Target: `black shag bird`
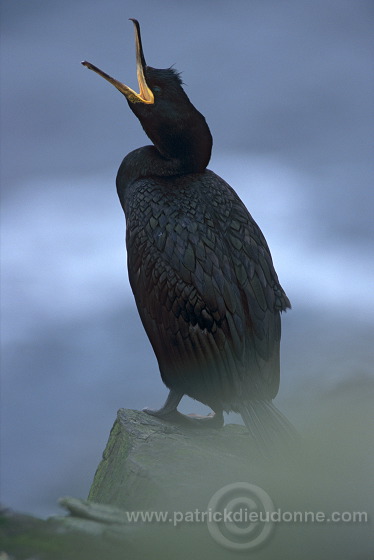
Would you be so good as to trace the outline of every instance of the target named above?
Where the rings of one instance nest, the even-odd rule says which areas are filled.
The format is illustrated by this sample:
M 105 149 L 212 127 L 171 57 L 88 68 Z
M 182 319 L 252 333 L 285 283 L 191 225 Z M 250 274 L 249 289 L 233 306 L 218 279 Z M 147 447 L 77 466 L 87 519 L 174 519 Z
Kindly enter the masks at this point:
M 124 96 L 153 144 L 134 150 L 124 158 L 117 175 L 117 190 L 127 223 L 126 237 L 129 279 L 142 322 L 156 355 L 163 381 L 170 390 L 166 403 L 160 410 L 147 412 L 168 419 L 217 426 L 223 425 L 223 411 L 238 411 L 251 433 L 259 440 L 267 440 L 277 432 L 289 432 L 290 424 L 271 402 L 279 388 L 279 352 L 281 332 L 280 313 L 290 307 L 290 303 L 278 280 L 267 243 L 260 229 L 233 189 L 221 178 L 206 168 L 211 157 L 212 137 L 205 118 L 191 103 L 183 89 L 180 75 L 173 69 L 156 69 L 146 65 L 138 21 L 132 20 L 135 27 L 137 76 L 140 94 L 119 82 L 88 62 L 82 63 L 114 85 Z M 209 406 L 216 413 L 206 419 L 199 420 L 179 414 L 177 407 L 184 394 Z

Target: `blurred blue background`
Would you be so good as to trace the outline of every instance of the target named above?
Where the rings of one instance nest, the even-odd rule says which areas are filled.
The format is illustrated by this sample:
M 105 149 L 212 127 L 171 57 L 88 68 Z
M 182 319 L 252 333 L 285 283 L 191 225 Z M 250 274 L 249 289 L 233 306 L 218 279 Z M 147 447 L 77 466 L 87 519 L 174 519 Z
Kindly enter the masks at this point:
M 131 16 L 140 20 L 147 63 L 158 68 L 174 65 L 182 72 L 187 94 L 208 121 L 215 141 L 210 168 L 227 180 L 237 191 L 266 235 L 282 285 L 293 303 L 293 310 L 283 316 L 282 379 L 277 404 L 301 430 L 312 420 L 316 402 L 332 393 L 369 390 L 373 364 L 372 231 L 373 137 L 372 2 L 360 0 L 299 0 L 173 1 L 3 0 L 1 8 L 2 62 L 1 99 L 2 170 L 2 502 L 12 508 L 45 516 L 57 511 L 56 500 L 60 495 L 86 496 L 118 408 L 158 407 L 167 396 L 150 346 L 139 321 L 127 279 L 124 239 L 124 219 L 115 190 L 115 176 L 121 160 L 129 151 L 149 142 L 123 97 L 112 87 L 79 64 L 85 58 L 136 89 L 135 54 Z M 206 412 L 203 406 L 185 398 L 181 411 Z

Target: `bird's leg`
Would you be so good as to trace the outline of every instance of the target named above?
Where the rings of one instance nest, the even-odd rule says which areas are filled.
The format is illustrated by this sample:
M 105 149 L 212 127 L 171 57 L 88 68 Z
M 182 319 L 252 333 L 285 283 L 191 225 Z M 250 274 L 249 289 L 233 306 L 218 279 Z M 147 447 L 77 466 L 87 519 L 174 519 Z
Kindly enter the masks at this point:
M 213 428 L 218 428 L 222 427 L 224 423 L 223 412 L 222 410 L 218 410 L 213 414 L 208 416 L 186 415 L 179 412 L 177 408 L 184 394 L 174 390 L 170 390 L 169 394 L 162 408 L 158 410 L 154 410 L 146 408 L 142 410 L 150 415 L 178 424 L 190 426 Z
M 159 410 L 155 410 L 146 408 L 142 410 L 150 415 L 163 419 L 170 419 L 177 412 L 177 408 L 184 394 L 174 390 L 170 390 L 167 398 L 163 406 Z

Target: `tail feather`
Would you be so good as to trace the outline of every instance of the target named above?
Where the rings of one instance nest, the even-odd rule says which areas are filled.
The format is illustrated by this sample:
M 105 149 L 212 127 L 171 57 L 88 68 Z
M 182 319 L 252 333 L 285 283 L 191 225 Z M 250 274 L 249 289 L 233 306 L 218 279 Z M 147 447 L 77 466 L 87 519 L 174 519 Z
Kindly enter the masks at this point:
M 252 438 L 255 440 L 259 447 L 267 451 L 276 447 L 283 446 L 287 448 L 293 443 L 297 441 L 298 437 L 296 430 L 289 421 L 275 406 L 271 401 L 266 401 L 255 400 L 242 403 L 239 408 L 239 412 Z

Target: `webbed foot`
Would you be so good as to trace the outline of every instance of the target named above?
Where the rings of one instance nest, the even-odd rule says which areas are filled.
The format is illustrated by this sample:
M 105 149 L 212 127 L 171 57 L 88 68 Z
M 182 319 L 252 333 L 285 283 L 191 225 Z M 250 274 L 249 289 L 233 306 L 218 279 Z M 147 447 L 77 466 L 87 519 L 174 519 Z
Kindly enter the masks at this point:
M 201 428 L 221 428 L 224 424 L 223 412 L 221 411 L 205 416 L 200 416 L 195 414 L 187 415 L 181 413 L 176 409 L 184 393 L 179 393 L 171 390 L 164 405 L 161 409 L 155 410 L 146 408 L 142 410 L 152 416 L 180 425 Z
M 224 424 L 223 414 L 214 413 L 207 416 L 199 416 L 194 414 L 188 415 L 183 414 L 176 410 L 166 412 L 162 409 L 156 410 L 146 408 L 142 410 L 152 416 L 180 425 L 201 428 L 221 428 Z

